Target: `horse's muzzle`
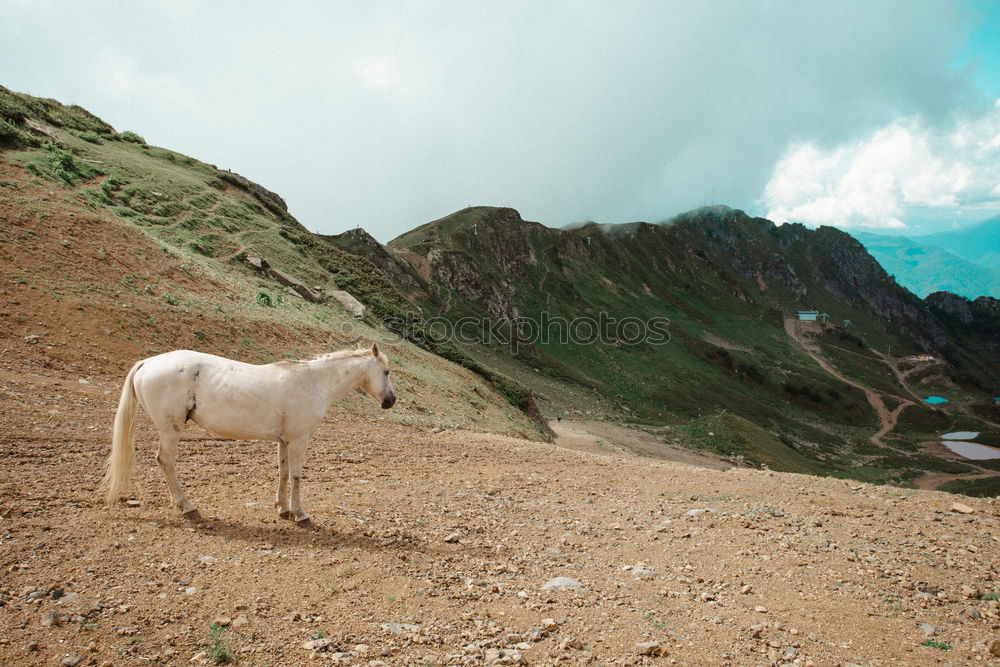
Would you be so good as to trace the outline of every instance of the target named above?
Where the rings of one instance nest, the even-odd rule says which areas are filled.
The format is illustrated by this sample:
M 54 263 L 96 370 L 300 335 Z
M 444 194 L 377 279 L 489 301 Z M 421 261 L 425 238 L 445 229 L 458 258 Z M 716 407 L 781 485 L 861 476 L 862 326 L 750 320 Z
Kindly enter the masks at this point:
M 387 409 L 391 408 L 395 404 L 396 400 L 395 394 L 391 394 L 384 398 L 381 404 L 382 409 Z

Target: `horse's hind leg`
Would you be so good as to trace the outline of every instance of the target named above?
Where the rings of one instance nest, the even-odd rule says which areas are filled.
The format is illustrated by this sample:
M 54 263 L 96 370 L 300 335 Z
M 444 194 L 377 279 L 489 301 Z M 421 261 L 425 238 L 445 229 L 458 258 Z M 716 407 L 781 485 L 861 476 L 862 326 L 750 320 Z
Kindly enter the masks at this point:
M 304 439 L 293 441 L 288 444 L 288 474 L 291 484 L 291 495 L 289 511 L 290 515 L 300 526 L 307 527 L 311 526 L 311 520 L 309 515 L 301 509 L 300 500 L 300 488 L 304 458 L 308 439 Z
M 177 445 L 181 435 L 175 431 L 160 431 L 160 442 L 157 459 L 165 478 L 172 502 L 182 512 L 184 517 L 189 520 L 200 520 L 200 515 L 194 504 L 186 497 L 181 488 L 175 469 Z
M 291 518 L 291 514 L 289 510 L 288 495 L 288 450 L 287 443 L 283 441 L 278 441 L 278 453 L 279 471 L 278 482 L 275 505 L 280 517 L 286 519 Z

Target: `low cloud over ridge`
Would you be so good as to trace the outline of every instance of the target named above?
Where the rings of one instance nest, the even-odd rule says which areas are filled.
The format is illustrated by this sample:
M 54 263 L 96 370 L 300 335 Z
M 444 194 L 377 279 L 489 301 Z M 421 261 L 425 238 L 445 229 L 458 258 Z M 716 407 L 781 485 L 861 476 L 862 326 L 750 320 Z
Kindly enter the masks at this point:
M 800 221 L 812 225 L 824 224 L 847 228 L 899 229 L 914 226 L 906 221 L 935 218 L 971 216 L 988 217 L 1000 211 L 1000 104 L 1000 99 L 979 115 L 961 117 L 941 126 L 930 125 L 918 117 L 898 119 L 863 138 L 824 148 L 810 142 L 795 144 L 778 163 L 762 197 L 769 218 L 779 222 Z

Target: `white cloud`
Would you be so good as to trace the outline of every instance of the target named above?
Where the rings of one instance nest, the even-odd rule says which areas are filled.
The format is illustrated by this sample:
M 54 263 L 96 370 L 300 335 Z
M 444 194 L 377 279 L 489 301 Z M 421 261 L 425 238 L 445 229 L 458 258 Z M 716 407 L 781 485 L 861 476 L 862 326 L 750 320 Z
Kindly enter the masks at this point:
M 862 139 L 824 148 L 807 141 L 793 145 L 776 166 L 762 197 L 762 204 L 768 209 L 767 217 L 778 222 L 792 221 L 841 227 L 904 228 L 914 211 L 959 215 L 973 211 L 1000 209 L 1000 104 L 994 104 L 979 115 L 951 121 L 944 127 L 933 127 L 917 117 L 899 119 Z

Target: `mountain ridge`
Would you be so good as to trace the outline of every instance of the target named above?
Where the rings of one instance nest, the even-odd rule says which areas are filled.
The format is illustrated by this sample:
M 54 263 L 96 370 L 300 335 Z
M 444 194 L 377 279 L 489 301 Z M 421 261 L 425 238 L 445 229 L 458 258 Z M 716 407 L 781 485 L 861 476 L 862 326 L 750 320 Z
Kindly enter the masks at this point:
M 716 411 L 764 424 L 791 444 L 772 444 L 769 465 L 802 465 L 810 471 L 848 469 L 849 449 L 877 462 L 930 465 L 911 440 L 933 437 L 933 430 L 954 418 L 924 406 L 901 388 L 883 350 L 891 351 L 894 365 L 902 354 L 930 353 L 948 361 L 926 378 L 929 388 L 956 381 L 973 392 L 968 399 L 989 415 L 982 397 L 997 383 L 994 370 L 965 348 L 995 343 L 993 311 L 956 296 L 926 302 L 896 283 L 854 237 L 831 226 L 810 230 L 801 225 L 781 225 L 725 207 L 713 207 L 679 215 L 666 224 L 628 223 L 623 226 L 589 223 L 556 230 L 524 219 L 508 207 L 471 207 L 422 225 L 381 246 L 387 260 L 410 268 L 419 286 L 408 294 L 430 316 L 463 320 L 478 319 L 505 322 L 517 351 L 495 345 L 470 345 L 469 353 L 536 388 L 549 412 L 575 412 L 576 406 L 557 397 L 572 387 L 573 401 L 586 402 L 588 393 L 604 398 L 604 416 L 647 423 L 655 431 L 669 434 L 684 428 L 666 422 L 705 423 L 705 414 Z M 601 314 L 640 318 L 669 317 L 672 343 L 660 347 L 560 345 L 532 340 L 517 324 L 550 315 L 567 319 Z M 870 436 L 871 409 L 863 392 L 824 373 L 785 337 L 782 322 L 798 310 L 829 312 L 832 321 L 807 334 L 837 366 L 893 403 L 908 401 L 886 451 L 856 445 Z M 715 450 L 731 450 L 747 426 L 736 421 L 719 427 L 731 440 Z M 825 432 L 809 426 L 818 417 L 828 422 Z M 830 467 L 823 459 L 843 461 Z

